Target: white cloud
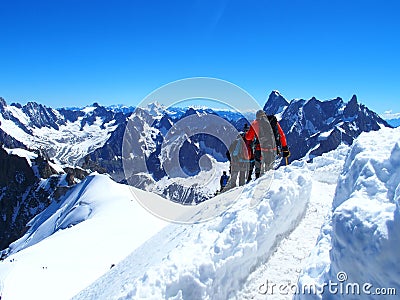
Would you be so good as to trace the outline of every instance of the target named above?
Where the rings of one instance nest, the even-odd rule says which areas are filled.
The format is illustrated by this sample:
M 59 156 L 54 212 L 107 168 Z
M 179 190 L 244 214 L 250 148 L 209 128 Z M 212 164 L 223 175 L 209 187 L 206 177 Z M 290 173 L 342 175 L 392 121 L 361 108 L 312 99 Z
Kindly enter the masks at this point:
M 393 113 L 393 111 L 392 110 L 388 110 L 386 111 L 382 114 L 381 115 L 382 118 L 386 120 L 396 119 L 400 118 L 400 113 Z

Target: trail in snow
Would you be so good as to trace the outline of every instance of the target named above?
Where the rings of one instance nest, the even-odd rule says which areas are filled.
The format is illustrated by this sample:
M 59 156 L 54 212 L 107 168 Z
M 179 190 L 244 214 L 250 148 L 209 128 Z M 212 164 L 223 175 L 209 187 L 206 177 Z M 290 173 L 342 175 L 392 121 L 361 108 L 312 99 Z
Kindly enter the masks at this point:
M 348 155 L 338 181 L 334 199 L 333 199 L 331 216 L 322 227 L 317 244 L 306 261 L 305 267 L 300 274 L 298 282 L 299 290 L 310 290 L 309 287 L 314 287 L 313 296 L 307 293 L 295 295 L 294 299 L 364 299 L 372 300 L 379 299 L 398 299 L 400 288 L 400 275 L 398 267 L 400 263 L 400 153 L 400 128 L 396 129 L 383 129 L 378 132 L 363 133 L 354 143 Z M 334 286 L 339 284 L 341 288 L 336 292 Z
M 303 266 L 303 260 L 307 257 L 314 246 L 324 220 L 329 210 L 329 198 L 332 203 L 335 186 L 328 184 L 315 182 L 312 189 L 312 196 L 305 215 L 297 227 L 293 230 L 289 236 L 282 240 L 276 250 L 267 263 L 263 265 L 250 275 L 244 289 L 238 294 L 237 299 L 292 299 L 289 287 L 296 286 L 298 276 Z M 285 289 L 280 291 L 277 285 L 284 285 Z M 323 192 L 324 196 L 320 197 Z
M 292 299 L 294 290 L 296 290 L 298 277 L 304 266 L 305 260 L 309 255 L 315 244 L 322 226 L 329 214 L 336 187 L 336 182 L 343 165 L 345 152 L 347 154 L 347 148 L 343 147 L 336 153 L 329 153 L 330 158 L 325 166 L 320 166 L 321 163 L 326 164 L 319 159 L 311 167 L 313 169 L 313 184 L 311 196 L 305 215 L 296 228 L 286 237 L 280 242 L 275 251 L 266 263 L 262 265 L 250 274 L 244 287 L 237 295 L 235 299 L 266 299 L 283 300 Z

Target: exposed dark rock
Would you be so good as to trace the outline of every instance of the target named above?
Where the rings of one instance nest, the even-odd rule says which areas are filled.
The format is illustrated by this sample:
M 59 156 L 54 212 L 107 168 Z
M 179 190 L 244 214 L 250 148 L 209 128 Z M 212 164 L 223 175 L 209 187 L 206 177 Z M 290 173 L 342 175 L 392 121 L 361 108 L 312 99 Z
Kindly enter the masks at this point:
M 28 102 L 24 107 L 23 105 L 22 110 L 30 119 L 31 125 L 39 128 L 46 127 L 51 127 L 55 129 L 59 129 L 59 123 L 63 123 L 63 120 L 59 120 L 54 110 L 43 105 L 39 104 L 35 102 Z
M 59 186 L 61 185 L 64 174 L 58 174 L 50 165 L 46 158 L 41 155 L 39 150 L 36 153 L 38 157 L 28 162 L 26 158 L 15 155 L 9 154 L 0 146 L 0 249 L 4 249 L 11 243 L 21 237 L 27 230 L 27 224 L 31 219 L 50 205 L 51 201 L 58 200 L 68 191 L 68 187 Z M 69 172 L 81 180 L 87 175 L 86 171 L 79 168 L 70 168 Z
M 4 145 L 4 147 L 9 148 L 20 148 L 25 149 L 27 148 L 22 142 L 17 140 L 5 132 L 1 129 L 0 130 L 0 145 Z M 1 125 L 1 121 L 0 123 Z
M 269 96 L 267 101 L 263 109 L 267 114 L 275 114 L 280 113 L 283 109 L 289 105 L 289 102 L 278 92 L 277 91 L 273 91 Z
M 314 97 L 309 100 L 295 100 L 291 101 L 286 109 L 283 113 L 280 123 L 286 135 L 291 152 L 291 160 L 299 159 L 307 155 L 311 158 L 318 156 L 337 148 L 342 142 L 349 145 L 363 132 L 368 132 L 372 130 L 379 130 L 382 126 L 391 127 L 383 119 L 363 105 L 358 103 L 355 94 L 347 104 L 340 98 L 327 101 L 319 101 Z M 279 105 L 267 102 L 265 107 L 277 109 Z M 277 115 L 278 111 L 270 110 L 266 113 Z M 270 97 L 269 101 L 273 101 L 278 98 Z M 279 103 L 283 103 L 282 99 L 278 99 Z
M 79 167 L 76 168 L 66 167 L 65 166 L 64 170 L 66 173 L 66 180 L 69 186 L 71 186 L 75 184 L 75 178 L 81 180 L 82 180 L 89 175 L 88 171 L 85 170 Z

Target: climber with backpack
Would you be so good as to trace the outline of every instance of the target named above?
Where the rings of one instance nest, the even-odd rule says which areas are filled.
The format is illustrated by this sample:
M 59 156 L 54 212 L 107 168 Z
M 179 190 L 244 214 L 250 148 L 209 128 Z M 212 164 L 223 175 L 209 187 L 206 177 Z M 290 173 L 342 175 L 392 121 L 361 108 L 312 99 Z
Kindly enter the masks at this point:
M 243 133 L 238 135 L 234 141 L 231 144 L 226 154 L 228 159 L 230 162 L 230 169 L 231 177 L 227 186 L 227 189 L 235 187 L 237 183 L 237 179 L 239 179 L 239 187 L 245 184 L 248 171 L 249 167 L 248 168 L 249 162 L 249 156 Z
M 267 116 L 263 109 L 256 112 L 256 120 L 253 121 L 248 132 L 246 133 L 245 138 L 246 140 L 255 142 L 254 159 L 255 157 L 255 175 L 257 179 L 264 174 L 264 173 L 273 168 L 274 161 L 277 154 L 281 154 L 286 160 L 286 164 L 288 164 L 287 158 L 290 156 L 290 152 L 287 143 L 285 135 L 280 125 L 275 116 L 271 115 Z
M 220 192 L 224 192 L 223 191 L 228 183 L 229 179 L 229 176 L 228 176 L 226 171 L 223 171 L 223 174 L 220 179 Z
M 251 181 L 252 177 L 252 173 L 255 165 L 254 154 L 254 141 L 248 140 L 245 137 L 245 136 L 249 129 L 249 126 L 246 122 L 244 125 L 242 136 L 246 146 L 248 155 L 247 156 L 247 176 L 246 183 L 248 183 Z

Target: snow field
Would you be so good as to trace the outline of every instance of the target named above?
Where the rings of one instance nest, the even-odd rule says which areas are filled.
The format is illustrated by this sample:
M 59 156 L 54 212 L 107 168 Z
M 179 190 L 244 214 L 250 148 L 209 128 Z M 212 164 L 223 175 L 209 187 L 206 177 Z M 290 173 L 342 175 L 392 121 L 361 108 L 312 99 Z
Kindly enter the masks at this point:
M 262 178 L 247 185 L 222 194 L 211 200 L 210 205 L 214 205 L 212 201 L 218 202 L 222 199 L 237 195 L 237 191 L 242 189 L 241 197 L 223 214 L 205 223 L 186 225 L 171 224 L 136 250 L 123 261 L 97 281 L 77 295 L 74 299 L 227 299 L 234 296 L 243 286 L 250 272 L 268 259 L 277 240 L 295 227 L 304 213 L 312 187 L 311 178 L 306 170 L 293 166 L 274 171 L 275 177 L 269 190 L 270 181 L 267 175 Z M 264 189 L 264 193 L 257 193 L 261 199 L 253 199 L 256 189 Z M 248 206 L 254 201 L 259 204 L 252 209 Z
M 31 229 L 19 240 L 11 245 L 11 254 L 7 259 L 0 263 L 0 282 L 4 283 L 0 293 L 3 299 L 69 299 L 100 276 L 109 270 L 112 264 L 117 263 L 167 224 L 149 213 L 136 202 L 128 186 L 117 184 L 108 177 L 103 175 L 91 175 L 70 192 L 59 204 L 55 202 L 30 222 Z M 149 197 L 160 198 L 156 195 L 149 194 Z

